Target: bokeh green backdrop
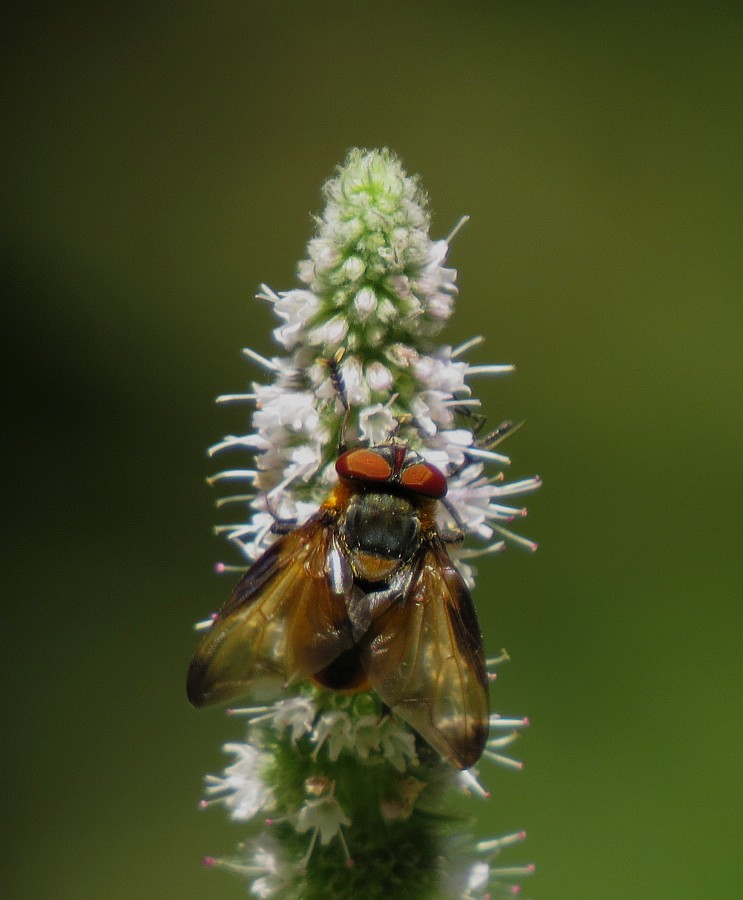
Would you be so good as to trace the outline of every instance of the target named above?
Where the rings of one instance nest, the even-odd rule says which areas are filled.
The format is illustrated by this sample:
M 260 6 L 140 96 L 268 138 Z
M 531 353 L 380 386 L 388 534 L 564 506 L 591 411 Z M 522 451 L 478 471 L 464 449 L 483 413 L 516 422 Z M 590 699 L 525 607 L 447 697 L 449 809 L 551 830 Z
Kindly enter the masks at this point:
M 197 813 L 201 776 L 221 766 L 220 744 L 241 730 L 217 713 L 194 713 L 183 698 L 183 675 L 194 641 L 190 623 L 221 604 L 230 586 L 210 570 L 229 551 L 215 539 L 205 446 L 242 425 L 239 411 L 214 408 L 213 395 L 245 387 L 256 374 L 239 355 L 245 343 L 270 354 L 271 313 L 251 297 L 260 281 L 291 288 L 323 182 L 351 145 L 393 147 L 432 197 L 435 236 L 445 235 L 462 212 L 473 217 L 450 254 L 460 273 L 461 299 L 446 336 L 453 343 L 482 332 L 489 343 L 474 358 L 517 363 L 514 377 L 481 383 L 490 420 L 525 418 L 528 424 L 510 441 L 515 476 L 544 476 L 523 530 L 542 544 L 536 557 L 514 550 L 484 562 L 476 594 L 489 649 L 506 646 L 513 656 L 494 689 L 496 708 L 534 721 L 519 748 L 525 772 L 485 771 L 495 798 L 478 806 L 482 835 L 526 827 L 530 839 L 517 857 L 539 864 L 527 893 L 537 900 L 737 898 L 743 895 L 741 856 L 741 374 L 741 5 L 633 4 L 185 2 L 21 7 L 5 20 L 2 197 L 5 395 L 3 672 L 4 896 L 11 898 L 225 898 L 245 896 L 241 883 L 199 868 L 202 854 L 229 851 L 243 834 L 218 811 Z

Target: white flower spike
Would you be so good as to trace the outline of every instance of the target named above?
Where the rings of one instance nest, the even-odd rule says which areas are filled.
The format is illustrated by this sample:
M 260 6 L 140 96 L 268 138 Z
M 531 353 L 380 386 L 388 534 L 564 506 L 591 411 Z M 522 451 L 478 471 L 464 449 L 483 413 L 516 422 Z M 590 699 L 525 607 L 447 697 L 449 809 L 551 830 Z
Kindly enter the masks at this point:
M 219 403 L 254 405 L 249 429 L 226 436 L 209 450 L 211 457 L 230 456 L 231 467 L 212 476 L 209 483 L 231 491 L 216 503 L 224 511 L 244 510 L 241 519 L 216 528 L 240 554 L 243 565 L 219 563 L 217 571 L 236 572 L 261 559 L 280 536 L 302 527 L 326 502 L 338 481 L 335 465 L 341 447 L 375 447 L 391 443 L 409 448 L 445 476 L 446 499 L 435 504 L 434 533 L 474 539 L 447 546 L 453 565 L 471 589 L 476 573 L 469 560 L 502 550 L 507 542 L 533 550 L 537 546 L 509 528 L 527 512 L 513 499 L 540 487 L 538 477 L 505 482 L 502 469 L 510 463 L 499 444 L 519 426 L 506 421 L 488 434 L 472 380 L 511 373 L 512 365 L 470 362 L 467 357 L 484 341 L 479 335 L 454 348 L 434 343 L 455 306 L 457 271 L 448 264 L 450 244 L 466 220 L 465 216 L 444 240 L 431 240 L 426 195 L 391 151 L 355 149 L 324 187 L 325 205 L 297 275 L 302 285 L 281 292 L 262 284 L 256 297 L 270 305 L 280 322 L 273 333 L 281 354 L 270 357 L 246 347 L 243 352 L 259 380 L 218 398 Z M 532 866 L 493 866 L 494 857 L 524 839 L 524 832 L 475 843 L 457 836 L 441 806 L 457 789 L 492 803 L 476 769 L 457 770 L 440 753 L 402 720 L 410 716 L 419 732 L 427 728 L 394 697 L 387 704 L 361 680 L 349 691 L 334 691 L 287 677 L 288 685 L 269 686 L 252 700 L 263 705 L 230 710 L 247 721 L 247 739 L 224 746 L 235 758 L 220 776 L 207 776 L 203 806 L 222 804 L 234 820 L 269 826 L 258 836 L 252 835 L 233 858 L 206 857 L 207 866 L 228 869 L 246 881 L 251 896 L 321 900 L 385 896 L 414 900 L 514 896 L 517 880 L 532 873 Z M 482 758 L 512 769 L 522 765 L 502 752 L 529 720 L 483 714 L 483 727 L 491 730 Z M 348 573 L 342 545 L 327 551 L 326 577 L 333 590 L 357 608 L 366 582 Z M 435 723 L 440 728 L 450 715 L 457 731 L 457 706 L 444 713 L 453 676 L 446 675 L 437 691 Z M 289 639 L 270 612 L 258 625 L 272 635 L 277 655 Z M 384 596 L 368 616 L 381 616 L 406 594 Z M 350 612 L 356 639 L 369 624 Z M 219 618 L 211 617 L 197 626 L 207 637 Z M 413 664 L 401 657 L 394 676 Z M 448 673 L 448 662 L 423 661 Z M 489 667 L 508 659 L 504 651 Z

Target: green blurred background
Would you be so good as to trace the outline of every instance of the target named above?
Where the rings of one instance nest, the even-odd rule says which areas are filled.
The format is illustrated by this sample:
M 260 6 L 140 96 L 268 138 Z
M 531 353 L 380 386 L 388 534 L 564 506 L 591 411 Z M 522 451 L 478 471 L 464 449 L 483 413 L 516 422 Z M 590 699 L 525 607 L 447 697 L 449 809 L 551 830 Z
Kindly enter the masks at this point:
M 2 626 L 5 897 L 14 898 L 239 898 L 243 885 L 200 868 L 201 855 L 230 851 L 244 833 L 219 811 L 197 813 L 202 774 L 222 766 L 221 744 L 241 731 L 218 713 L 194 713 L 184 700 L 184 670 L 195 642 L 190 623 L 221 604 L 230 587 L 211 568 L 230 551 L 216 539 L 205 447 L 242 424 L 239 410 L 214 408 L 215 394 L 244 388 L 258 374 L 239 355 L 245 343 L 270 354 L 271 314 L 251 297 L 260 281 L 289 289 L 320 203 L 319 187 L 351 145 L 392 147 L 431 193 L 435 236 L 444 236 L 463 212 L 473 219 L 451 248 L 462 294 L 445 339 L 455 343 L 482 332 L 489 342 L 472 359 L 516 362 L 515 376 L 480 383 L 488 417 L 528 420 L 510 444 L 516 478 L 539 472 L 545 483 L 522 530 L 542 543 L 535 557 L 516 550 L 483 563 L 476 596 L 490 650 L 506 646 L 513 657 L 494 690 L 496 709 L 534 721 L 518 748 L 525 772 L 485 771 L 495 798 L 478 806 L 481 835 L 526 827 L 529 842 L 509 857 L 539 864 L 527 892 L 535 900 L 742 897 L 741 834 L 741 374 L 741 175 L 743 23 L 740 4 L 686 5 L 463 3 L 183 3 L 20 7 L 6 17 L 3 88 L 2 242 L 6 432 L 4 464 L 6 600 Z

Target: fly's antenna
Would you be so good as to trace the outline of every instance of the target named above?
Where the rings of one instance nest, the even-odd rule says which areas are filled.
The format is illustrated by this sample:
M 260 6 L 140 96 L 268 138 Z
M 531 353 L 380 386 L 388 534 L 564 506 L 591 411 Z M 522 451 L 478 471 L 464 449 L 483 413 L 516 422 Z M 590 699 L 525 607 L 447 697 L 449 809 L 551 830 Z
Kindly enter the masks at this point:
M 341 369 L 340 364 L 345 354 L 345 347 L 339 347 L 331 358 L 322 359 L 322 363 L 327 367 L 330 380 L 337 396 L 344 410 L 339 435 L 338 455 L 341 455 L 346 449 L 346 433 L 350 414 L 350 410 L 345 383 Z

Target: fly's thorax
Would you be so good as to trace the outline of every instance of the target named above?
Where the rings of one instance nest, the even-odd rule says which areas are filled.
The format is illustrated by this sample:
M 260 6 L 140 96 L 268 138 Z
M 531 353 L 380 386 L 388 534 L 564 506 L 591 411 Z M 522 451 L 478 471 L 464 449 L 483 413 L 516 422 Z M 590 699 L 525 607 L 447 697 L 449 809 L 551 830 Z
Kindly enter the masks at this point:
M 421 522 L 417 504 L 407 497 L 392 493 L 373 491 L 362 491 L 351 497 L 340 518 L 339 525 L 339 535 L 356 577 L 372 582 L 380 581 L 388 577 L 415 554 L 421 542 Z

